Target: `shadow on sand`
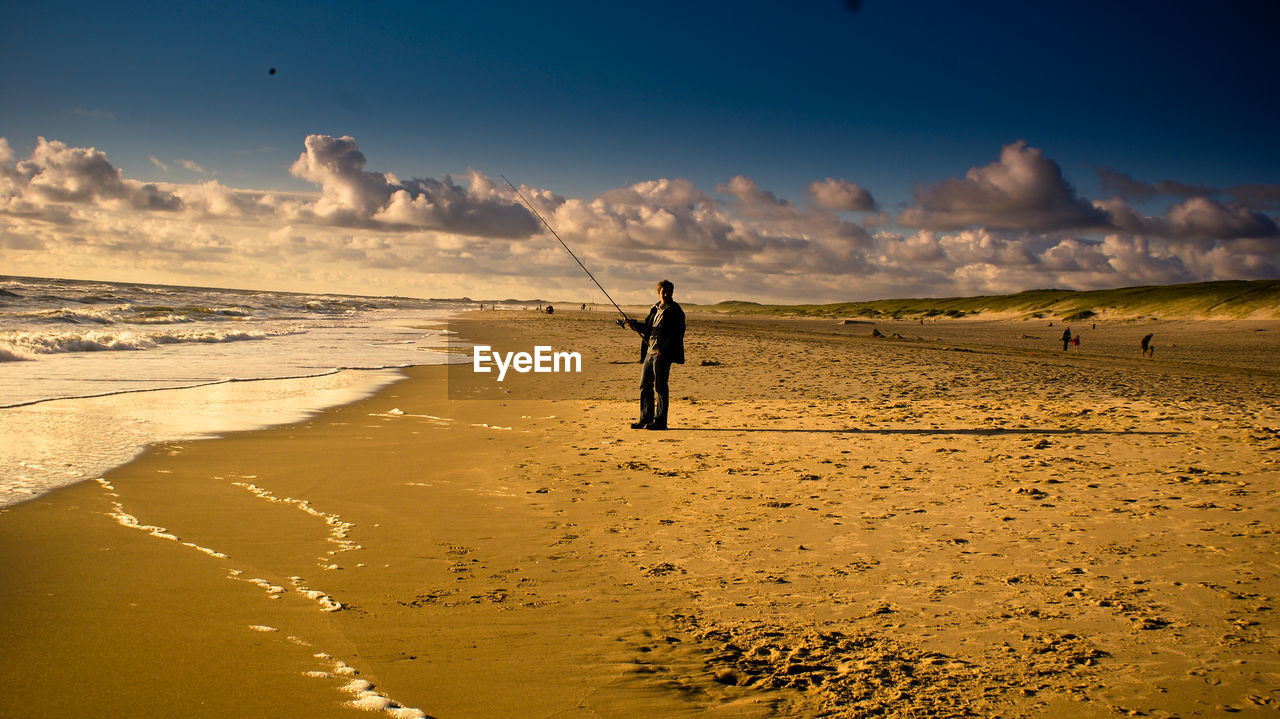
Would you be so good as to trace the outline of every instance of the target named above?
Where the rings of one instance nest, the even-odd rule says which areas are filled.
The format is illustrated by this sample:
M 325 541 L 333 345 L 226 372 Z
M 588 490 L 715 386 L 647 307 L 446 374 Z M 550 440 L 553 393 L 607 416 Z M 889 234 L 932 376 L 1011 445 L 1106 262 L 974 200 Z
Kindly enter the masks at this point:
M 811 433 L 924 436 L 937 435 L 982 436 L 1019 435 L 1049 435 L 1072 436 L 1105 435 L 1154 436 L 1179 436 L 1186 433 L 1171 431 L 1061 429 L 1013 428 L 846 428 L 820 429 L 732 427 L 672 427 L 671 431 L 706 432 L 751 432 L 774 433 Z

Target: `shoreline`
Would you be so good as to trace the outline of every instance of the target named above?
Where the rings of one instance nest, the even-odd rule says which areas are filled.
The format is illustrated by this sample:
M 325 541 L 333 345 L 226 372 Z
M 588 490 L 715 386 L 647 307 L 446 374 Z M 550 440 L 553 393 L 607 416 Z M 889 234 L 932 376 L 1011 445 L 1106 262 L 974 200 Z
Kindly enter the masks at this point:
M 1110 716 L 1135 710 L 1152 716 L 1275 709 L 1280 580 L 1272 530 L 1280 513 L 1275 453 L 1280 447 L 1276 374 L 1251 368 L 1251 348 L 1274 334 L 1239 339 L 1228 371 L 1190 361 L 1224 352 L 1216 336 L 1173 341 L 1189 361 L 1148 363 L 1103 354 L 1020 351 L 1017 337 L 978 352 L 977 340 L 875 340 L 864 325 L 691 317 L 687 364 L 673 372 L 673 432 L 631 432 L 637 367 L 632 340 L 599 313 L 517 313 L 472 313 L 450 325 L 470 341 L 519 350 L 543 343 L 583 351 L 583 375 L 545 375 L 529 386 L 467 385 L 445 365 L 411 368 L 405 380 L 296 424 L 199 441 L 162 443 L 107 475 L 0 511 L 4 667 L 2 715 L 91 711 L 100 716 L 367 716 L 353 701 L 394 716 L 766 716 L 963 714 Z
M 128 390 L 81 397 L 59 397 L 0 407 L 6 421 L 0 432 L 0 459 L 11 473 L 0 493 L 0 507 L 12 506 L 74 483 L 90 481 L 124 465 L 158 443 L 205 439 L 298 422 L 320 411 L 372 395 L 401 378 L 403 368 L 343 369 L 308 376 L 232 379 L 185 386 Z M 118 427 L 111 436 L 100 436 L 102 426 Z

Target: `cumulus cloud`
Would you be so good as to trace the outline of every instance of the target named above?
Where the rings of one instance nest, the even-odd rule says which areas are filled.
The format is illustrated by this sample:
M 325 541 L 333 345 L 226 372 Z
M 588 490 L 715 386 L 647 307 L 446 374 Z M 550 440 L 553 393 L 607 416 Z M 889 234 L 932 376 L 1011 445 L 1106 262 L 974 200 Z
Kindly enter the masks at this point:
M 103 203 L 120 204 L 142 210 L 176 211 L 183 208 L 180 198 L 151 184 L 123 179 L 119 170 L 112 166 L 103 153 L 93 148 L 71 148 L 59 141 L 48 141 L 40 137 L 29 159 L 18 161 L 12 165 L 13 154 L 6 142 L 0 173 L 6 181 L 4 191 L 11 208 L 20 207 L 29 213 L 49 203 Z
M 733 199 L 723 201 L 701 191 L 686 179 L 661 179 L 610 190 L 592 199 L 562 198 L 549 193 L 521 188 L 564 238 L 602 260 L 608 266 L 654 266 L 653 272 L 670 272 L 669 268 L 714 269 L 723 277 L 853 270 L 865 266 L 863 247 L 870 239 L 864 230 L 825 211 L 797 207 L 762 188 L 750 178 L 738 175 L 716 188 Z
M 1115 270 L 1110 263 L 1109 257 L 1101 243 L 1073 238 L 1066 238 L 1044 250 L 1039 258 L 1043 267 L 1060 277 L 1072 275 L 1088 274 L 1093 276 L 1114 274 Z
M 384 225 L 431 229 L 482 236 L 515 238 L 526 237 L 539 229 L 538 223 L 522 206 L 500 195 L 490 182 L 474 174 L 471 192 L 455 184 L 447 175 L 444 180 L 424 179 L 400 180 L 389 173 L 368 172 L 364 168 L 367 161 L 354 138 L 347 136 L 309 135 L 304 142 L 305 150 L 290 169 L 292 174 L 321 186 L 321 197 L 301 212 L 321 221 L 358 227 Z
M 591 200 L 567 199 L 536 193 L 544 207 L 544 214 L 561 235 L 609 259 L 627 262 L 658 262 L 667 257 L 698 266 L 714 266 L 727 258 L 752 250 L 748 238 L 740 236 L 728 217 L 709 196 L 697 191 L 691 183 L 682 179 L 662 179 L 611 190 Z
M 1275 221 L 1264 214 L 1252 211 L 1241 205 L 1226 206 L 1216 201 L 1202 197 L 1194 197 L 1172 207 L 1165 217 L 1171 234 L 1178 237 L 1205 238 L 1255 238 L 1276 237 L 1279 233 Z
M 780 199 L 772 192 L 760 189 L 756 181 L 741 175 L 732 178 L 726 183 L 722 183 L 717 186 L 717 191 L 733 196 L 739 204 L 739 211 L 743 216 L 761 219 L 792 219 L 801 216 L 801 211 L 788 201 Z
M 1102 190 L 1121 198 L 1133 200 L 1144 200 L 1161 197 L 1173 197 L 1185 199 L 1227 197 L 1235 204 L 1255 209 L 1280 209 L 1280 184 L 1246 184 L 1222 188 L 1206 185 L 1195 185 L 1172 180 L 1149 182 L 1136 180 L 1126 173 L 1106 167 L 1096 167 L 1095 172 L 1101 181 Z
M 1003 146 L 998 162 L 970 169 L 963 178 L 951 178 L 927 188 L 917 188 L 914 204 L 899 216 L 898 221 L 905 226 L 939 230 L 951 230 L 981 225 L 989 228 L 1038 231 L 1106 227 L 1109 222 L 1108 215 L 1080 197 L 1065 179 L 1057 163 L 1045 157 L 1039 149 L 1028 147 L 1024 140 Z
M 1144 216 L 1117 197 L 1095 202 L 1095 206 L 1110 215 L 1112 228 L 1137 235 L 1154 236 L 1169 239 L 1217 239 L 1270 238 L 1280 235 L 1275 221 L 1266 214 L 1255 212 L 1238 203 L 1227 205 L 1206 197 L 1193 197 L 1174 205 L 1161 217 Z
M 355 138 L 347 136 L 336 138 L 325 135 L 309 135 L 304 142 L 305 150 L 290 168 L 291 174 L 321 186 L 322 197 L 312 207 L 316 215 L 322 218 L 352 221 L 369 218 L 387 203 L 393 190 L 386 174 L 365 172 L 366 157 L 359 151 Z
M 708 191 L 681 177 L 648 180 L 587 197 L 566 197 L 546 188 L 521 187 L 522 192 L 618 299 L 646 300 L 653 276 L 668 276 L 680 286 L 682 298 L 700 302 L 731 298 L 808 301 L 1009 292 L 1048 286 L 1090 288 L 1211 279 L 1278 276 L 1275 220 L 1245 204 L 1201 196 L 1185 198 L 1157 217 L 1143 215 L 1118 195 L 1091 203 L 1078 196 L 1055 163 L 1021 142 L 1004 147 L 999 161 L 919 192 L 902 226 L 875 210 L 871 194 L 846 180 L 827 178 L 808 184 L 810 204 L 795 204 L 744 175 L 732 176 Z M 290 171 L 317 186 L 311 192 L 273 192 L 229 187 L 216 181 L 144 184 L 123 177 L 100 151 L 41 140 L 28 159 L 18 159 L 6 140 L 0 139 L 0 246 L 13 272 L 102 276 L 101 268 L 119 267 L 118 276 L 171 280 L 240 277 L 234 285 L 276 283 L 306 290 L 336 286 L 402 294 L 577 297 L 586 290 L 581 272 L 508 188 L 473 170 L 464 179 L 404 179 L 370 169 L 354 138 L 311 135 Z M 870 210 L 858 223 L 843 218 L 841 212 Z
M 851 211 L 875 211 L 877 207 L 871 193 L 855 184 L 842 179 L 834 179 L 829 177 L 824 180 L 812 182 L 809 187 L 810 196 L 816 205 L 825 209 Z
M 202 218 L 220 218 L 231 219 L 264 218 L 296 212 L 308 199 L 297 195 L 285 195 L 230 188 L 213 179 L 202 183 L 179 185 L 165 185 L 164 188 L 179 197 L 190 215 Z
M 1100 238 L 1031 235 L 978 229 L 947 233 L 924 230 L 905 236 L 883 231 L 875 236 L 876 248 L 870 279 L 897 278 L 895 296 L 925 296 L 1005 293 L 1041 287 L 1065 287 L 1087 289 L 1223 279 L 1276 277 L 1280 260 L 1267 240 L 1214 240 L 1190 242 L 1112 233 Z

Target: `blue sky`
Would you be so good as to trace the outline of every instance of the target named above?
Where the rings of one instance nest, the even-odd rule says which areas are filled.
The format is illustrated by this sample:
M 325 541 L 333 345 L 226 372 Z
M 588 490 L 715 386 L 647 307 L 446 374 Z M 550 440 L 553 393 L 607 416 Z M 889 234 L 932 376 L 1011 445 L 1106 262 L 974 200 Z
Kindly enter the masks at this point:
M 1280 153 L 1273 82 L 1275 10 L 1265 3 L 866 2 L 855 12 L 836 2 L 463 4 L 222 3 L 217 5 L 50 3 L 13 7 L 0 34 L 0 134 L 9 145 L 9 211 L 0 214 L 0 272 L 44 274 L 70 265 L 80 277 L 172 281 L 205 274 L 226 282 L 293 289 L 559 296 L 579 284 L 516 225 L 468 245 L 469 232 L 445 221 L 439 193 L 407 181 L 451 177 L 465 189 L 471 171 L 500 184 L 500 173 L 547 196 L 542 206 L 615 285 L 649 287 L 653 274 L 679 276 L 701 301 L 737 298 L 818 300 L 1274 276 Z M 979 172 L 968 191 L 959 185 L 968 172 L 1002 163 L 1014 183 L 1027 172 L 1051 184 L 1045 203 L 1108 202 L 1109 219 L 1002 220 L 997 213 L 1035 210 L 982 193 L 993 176 Z M 120 188 L 76 194 L 68 157 L 92 147 L 126 183 L 158 183 L 165 214 L 143 212 Z M 353 139 L 366 162 L 358 169 L 328 155 L 311 159 L 338 174 L 291 172 L 309 136 Z M 361 171 L 385 176 L 365 214 L 306 206 L 308 194 L 343 193 L 346 180 L 366 189 Z M 829 177 L 869 191 L 876 208 L 815 207 L 812 183 Z M 612 191 L 661 180 L 687 182 L 697 193 L 645 190 L 643 202 L 598 200 Z M 381 202 L 405 187 L 420 212 L 392 223 Z M 469 213 L 512 202 L 471 184 Z M 242 202 L 231 213 L 211 210 L 208 182 Z M 287 212 L 267 192 L 301 198 Z M 183 221 L 206 239 L 180 241 Z M 655 214 L 674 217 L 656 234 Z M 38 136 L 61 144 L 38 151 Z

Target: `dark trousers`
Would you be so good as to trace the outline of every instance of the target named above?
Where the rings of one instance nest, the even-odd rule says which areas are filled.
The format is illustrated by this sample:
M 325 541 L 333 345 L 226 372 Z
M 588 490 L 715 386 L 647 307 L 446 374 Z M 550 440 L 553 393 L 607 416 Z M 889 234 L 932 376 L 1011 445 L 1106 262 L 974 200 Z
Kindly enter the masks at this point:
M 651 352 L 645 358 L 640 389 L 640 422 L 666 426 L 669 400 L 669 379 L 671 362 L 656 356 Z

